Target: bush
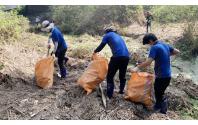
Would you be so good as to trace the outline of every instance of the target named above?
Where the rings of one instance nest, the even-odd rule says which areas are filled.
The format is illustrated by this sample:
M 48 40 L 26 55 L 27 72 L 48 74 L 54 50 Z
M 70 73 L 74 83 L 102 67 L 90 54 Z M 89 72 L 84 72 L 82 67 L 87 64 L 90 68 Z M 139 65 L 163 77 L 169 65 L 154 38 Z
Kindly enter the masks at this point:
M 4 41 L 8 41 L 15 40 L 19 39 L 23 32 L 28 29 L 29 23 L 28 25 L 28 21 L 25 17 L 18 15 L 17 14 L 17 13 L 12 11 L 10 12 L 4 12 L 0 11 L 0 38 L 1 42 Z
M 176 42 L 176 47 L 178 47 L 180 49 L 181 53 L 181 57 L 186 60 L 192 59 L 198 56 L 198 32 L 197 28 L 198 24 L 194 23 L 190 23 L 192 24 L 189 24 L 187 28 L 185 30 L 183 34 L 183 37 L 179 40 Z
M 102 33 L 102 29 L 105 25 L 113 23 L 120 25 L 127 25 L 136 20 L 140 20 L 139 16 L 143 9 L 142 6 L 54 6 L 50 8 L 52 13 L 54 21 L 59 25 L 60 29 L 66 33 L 81 34 L 87 32 L 85 33 L 94 34 L 100 34 Z
M 0 38 L 1 42 L 4 41 L 8 41 L 15 40 L 19 39 L 21 35 L 28 27 L 29 26 L 28 21 L 25 17 L 17 15 L 15 12 L 4 12 L 0 11 Z
M 198 19 L 197 15 L 198 11 L 198 6 L 151 6 L 153 7 L 149 8 L 152 13 L 154 16 L 155 21 L 162 23 L 173 23 L 177 22 L 190 21 Z

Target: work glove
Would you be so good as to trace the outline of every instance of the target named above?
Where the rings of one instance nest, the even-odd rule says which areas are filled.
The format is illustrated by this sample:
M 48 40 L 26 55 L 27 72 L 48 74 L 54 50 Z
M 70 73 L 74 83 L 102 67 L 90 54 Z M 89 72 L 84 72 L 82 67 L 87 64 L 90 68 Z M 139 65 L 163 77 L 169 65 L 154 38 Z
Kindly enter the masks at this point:
M 139 70 L 139 68 L 137 67 L 133 68 L 129 68 L 129 70 L 128 68 L 129 72 L 133 73 L 134 72 L 138 72 Z
M 50 49 L 51 47 L 50 43 L 49 45 L 48 43 L 47 48 Z

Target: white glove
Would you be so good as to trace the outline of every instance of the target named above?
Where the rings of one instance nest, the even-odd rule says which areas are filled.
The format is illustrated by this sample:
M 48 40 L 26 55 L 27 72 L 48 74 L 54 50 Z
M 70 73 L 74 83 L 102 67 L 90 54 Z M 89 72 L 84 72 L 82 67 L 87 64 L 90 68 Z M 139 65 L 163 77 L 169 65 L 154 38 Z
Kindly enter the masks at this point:
M 130 72 L 138 72 L 140 70 L 138 69 L 140 68 L 136 67 L 132 69 L 130 69 Z

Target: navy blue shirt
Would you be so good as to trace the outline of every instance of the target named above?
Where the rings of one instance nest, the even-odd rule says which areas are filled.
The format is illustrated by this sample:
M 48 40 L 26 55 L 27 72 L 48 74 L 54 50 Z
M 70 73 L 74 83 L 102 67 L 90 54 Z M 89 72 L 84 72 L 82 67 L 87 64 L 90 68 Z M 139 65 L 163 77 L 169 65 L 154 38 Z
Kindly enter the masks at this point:
M 53 42 L 58 42 L 57 52 L 59 52 L 67 48 L 67 45 L 62 34 L 58 28 L 56 27 L 55 26 L 52 30 L 51 36 L 49 37 L 51 37 Z
M 171 53 L 172 53 L 174 49 L 169 45 L 163 42 L 158 40 L 150 49 L 149 56 L 149 58 L 151 58 L 155 60 L 155 69 L 154 67 L 156 77 L 158 78 L 162 78 L 171 77 L 171 72 L 170 59 Z
M 107 32 L 103 38 L 102 42 L 99 46 L 95 51 L 96 52 L 98 52 L 102 50 L 107 43 L 111 49 L 113 56 L 114 57 L 119 57 L 123 56 L 125 57 L 129 57 L 129 52 L 125 43 L 121 36 L 114 32 L 108 32 L 108 34 Z

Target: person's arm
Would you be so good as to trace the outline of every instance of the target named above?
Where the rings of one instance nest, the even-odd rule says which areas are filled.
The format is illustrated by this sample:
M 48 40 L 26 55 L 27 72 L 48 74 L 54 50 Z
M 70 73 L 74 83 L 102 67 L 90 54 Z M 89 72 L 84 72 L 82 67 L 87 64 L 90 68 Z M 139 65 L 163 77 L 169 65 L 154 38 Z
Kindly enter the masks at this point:
M 54 32 L 51 36 L 52 40 L 54 44 L 54 48 L 53 53 L 55 54 L 57 50 L 58 46 L 58 43 L 59 39 L 57 34 L 55 33 Z
M 58 46 L 58 41 L 55 41 L 54 44 L 54 48 L 53 53 L 56 53 Z
M 102 42 L 101 43 L 94 51 L 94 53 L 100 52 L 105 46 L 107 44 Z
M 179 54 L 181 52 L 177 49 L 175 47 L 171 53 L 171 56 Z
M 151 64 L 153 60 L 152 58 L 148 58 L 146 61 L 137 66 L 139 68 L 144 68 L 150 65 L 151 65 Z
M 172 47 L 173 46 L 168 45 L 170 52 L 170 54 L 171 56 L 179 54 L 181 52 L 177 49 Z
M 152 58 L 148 58 L 147 60 L 139 65 L 132 69 L 131 67 L 129 70 L 131 72 L 136 72 L 140 70 L 138 69 L 144 68 L 150 65 L 151 65 L 151 64 L 153 60 Z
M 47 46 L 49 50 L 51 47 L 51 43 L 52 39 L 51 34 L 48 39 L 48 43 Z
M 148 59 L 144 62 L 132 69 L 129 70 L 132 72 L 137 72 L 140 68 L 144 68 L 150 65 L 155 58 L 157 53 L 157 51 L 155 47 L 151 47 L 149 54 Z
M 102 41 L 100 45 L 94 50 L 94 53 L 100 52 L 105 46 L 106 45 L 108 40 L 107 41 L 107 36 L 104 36 Z

